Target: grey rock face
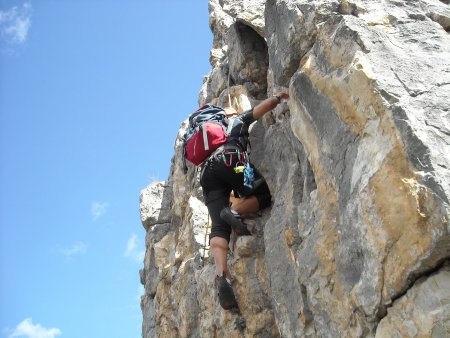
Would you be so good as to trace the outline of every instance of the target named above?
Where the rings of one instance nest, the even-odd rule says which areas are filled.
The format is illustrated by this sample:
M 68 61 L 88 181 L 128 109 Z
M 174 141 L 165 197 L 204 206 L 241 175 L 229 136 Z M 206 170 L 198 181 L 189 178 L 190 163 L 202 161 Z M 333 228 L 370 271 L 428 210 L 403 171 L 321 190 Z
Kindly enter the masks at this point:
M 236 84 L 253 83 L 262 84 L 266 83 L 268 63 L 267 50 L 267 46 L 263 38 L 257 34 L 255 30 L 240 22 L 237 22 L 230 27 L 228 54 L 229 66 L 232 84 Z M 267 86 L 260 88 L 263 94 L 266 94 Z M 251 93 L 255 96 L 258 96 L 258 93 Z
M 141 195 L 141 218 L 147 233 L 147 251 L 141 276 L 146 292 L 142 299 L 143 337 L 417 337 L 443 337 L 449 335 L 450 314 L 448 300 L 450 245 L 450 48 L 448 1 L 428 0 L 415 1 L 397 0 L 326 0 L 322 1 L 284 0 L 252 1 L 210 0 L 210 24 L 214 37 L 210 60 L 212 68 L 200 91 L 199 104 L 210 102 L 221 105 L 228 103 L 228 91 L 235 109 L 242 112 L 280 90 L 289 91 L 290 99 L 256 122 L 251 128 L 252 160 L 266 178 L 273 197 L 272 207 L 253 215 L 245 215 L 253 237 L 231 238 L 229 264 L 241 314 L 225 312 L 219 306 L 213 283 L 214 265 L 208 254 L 208 220 L 195 168 L 190 166 L 187 176 L 181 172 L 181 136 L 185 127 L 183 122 L 175 142 L 175 152 L 168 181 L 145 189 Z M 231 87 L 227 88 L 229 74 Z
M 268 0 L 265 9 L 267 37 L 269 48 L 269 58 L 275 82 L 286 87 L 289 85 L 289 80 L 298 68 L 302 57 L 310 50 L 315 40 L 319 26 L 327 20 L 333 13 L 337 12 L 339 6 L 339 2 L 335 0 L 319 1 L 309 1 L 305 0 L 301 1 L 286 0 L 284 1 Z
M 415 284 L 405 295 L 395 302 L 392 307 L 388 309 L 388 316 L 383 319 L 378 326 L 376 337 L 391 337 L 393 336 L 406 337 L 424 336 L 429 337 L 448 337 L 450 330 L 450 284 L 448 283 L 450 278 L 450 269 L 448 265 L 428 278 L 419 279 Z

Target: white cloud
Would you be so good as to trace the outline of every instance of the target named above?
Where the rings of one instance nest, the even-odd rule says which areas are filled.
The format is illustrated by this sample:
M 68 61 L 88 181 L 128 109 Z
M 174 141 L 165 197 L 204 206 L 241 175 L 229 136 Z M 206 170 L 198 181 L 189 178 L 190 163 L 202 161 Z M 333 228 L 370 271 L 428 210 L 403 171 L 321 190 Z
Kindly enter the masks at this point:
M 7 337 L 11 338 L 16 337 L 40 338 L 53 338 L 59 335 L 61 335 L 61 331 L 57 328 L 46 329 L 39 324 L 34 325 L 31 318 L 27 318 L 17 325 L 13 332 Z
M 86 244 L 82 242 L 79 242 L 69 247 L 61 249 L 60 252 L 62 254 L 65 256 L 70 257 L 76 255 L 81 255 L 86 253 L 87 251 L 87 246 Z
M 100 202 L 94 201 L 91 205 L 91 211 L 92 219 L 95 221 L 105 214 L 109 205 L 107 202 Z
M 0 11 L 0 37 L 5 41 L 10 44 L 14 44 L 16 45 L 24 43 L 27 37 L 29 30 L 31 26 L 31 17 L 32 7 L 30 1 L 19 6 L 15 6 L 8 10 Z
M 145 251 L 138 248 L 138 243 L 139 239 L 137 235 L 136 234 L 132 234 L 130 238 L 128 239 L 125 252 L 124 251 L 124 256 L 132 259 L 139 262 L 143 262 L 145 254 Z

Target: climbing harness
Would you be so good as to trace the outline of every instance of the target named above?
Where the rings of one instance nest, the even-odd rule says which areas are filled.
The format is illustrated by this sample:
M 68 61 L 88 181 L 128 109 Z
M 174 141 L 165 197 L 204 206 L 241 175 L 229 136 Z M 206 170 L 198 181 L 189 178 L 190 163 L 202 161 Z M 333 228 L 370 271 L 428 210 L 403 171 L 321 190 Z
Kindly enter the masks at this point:
M 225 149 L 221 149 L 220 156 L 219 156 L 227 167 L 228 167 L 232 166 L 233 160 L 233 156 L 237 156 L 236 168 L 240 165 L 244 165 L 249 162 L 248 157 L 248 155 L 246 151 L 242 151 L 239 149 L 234 147 L 230 149 L 223 148 Z M 228 159 L 227 161 L 227 157 L 228 155 Z
M 251 167 L 247 152 L 242 150 L 238 149 L 231 150 L 223 149 L 220 154 L 220 158 L 227 167 L 231 167 L 233 163 L 233 156 L 237 156 L 236 166 L 233 169 L 236 174 L 243 173 L 244 175 L 244 180 L 243 185 L 251 189 L 253 188 L 253 183 L 255 179 L 254 172 L 253 168 Z

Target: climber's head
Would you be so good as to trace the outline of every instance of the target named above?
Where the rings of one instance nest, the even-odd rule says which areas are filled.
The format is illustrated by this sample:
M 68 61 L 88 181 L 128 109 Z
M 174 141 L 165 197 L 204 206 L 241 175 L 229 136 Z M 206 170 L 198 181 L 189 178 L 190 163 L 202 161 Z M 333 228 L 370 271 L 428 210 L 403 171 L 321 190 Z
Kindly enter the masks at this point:
M 234 116 L 234 115 L 238 115 L 237 111 L 234 108 L 230 107 L 225 107 L 224 110 L 227 117 Z

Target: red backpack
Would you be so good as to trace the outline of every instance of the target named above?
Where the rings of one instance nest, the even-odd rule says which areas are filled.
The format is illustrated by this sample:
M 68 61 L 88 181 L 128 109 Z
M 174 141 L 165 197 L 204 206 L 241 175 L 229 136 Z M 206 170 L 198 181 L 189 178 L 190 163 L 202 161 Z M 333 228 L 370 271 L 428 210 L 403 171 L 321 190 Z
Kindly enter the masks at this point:
M 189 116 L 189 124 L 188 129 L 184 136 L 184 158 L 195 165 L 199 165 L 205 161 L 211 154 L 213 152 L 222 145 L 227 142 L 228 137 L 226 132 L 227 122 L 226 114 L 222 108 L 209 104 L 203 106 Z M 187 170 L 186 164 L 184 160 L 184 168 L 186 172 Z

